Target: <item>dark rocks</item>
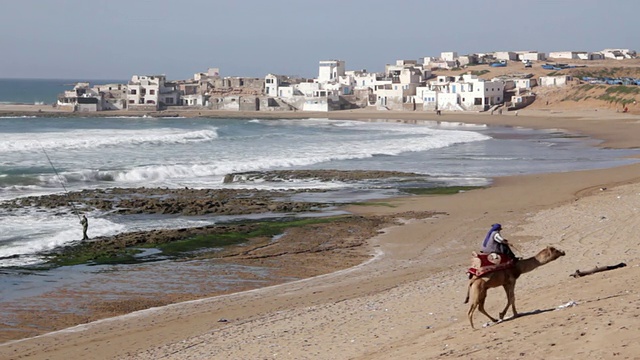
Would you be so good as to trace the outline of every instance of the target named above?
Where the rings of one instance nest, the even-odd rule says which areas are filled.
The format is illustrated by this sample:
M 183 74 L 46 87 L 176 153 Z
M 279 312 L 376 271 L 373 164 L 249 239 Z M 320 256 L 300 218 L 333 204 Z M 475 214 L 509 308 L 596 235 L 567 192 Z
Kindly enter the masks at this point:
M 0 208 L 15 209 L 27 206 L 52 209 L 67 208 L 69 212 L 75 210 L 82 212 L 86 211 L 97 210 L 125 215 L 130 214 L 161 214 L 194 216 L 211 214 L 222 215 L 242 215 L 269 212 L 298 212 L 313 211 L 328 205 L 327 204 L 308 202 L 297 202 L 281 200 L 296 192 L 281 191 L 222 189 L 182 189 L 138 188 L 129 189 L 121 188 L 114 188 L 103 190 L 85 190 L 64 195 L 59 194 L 17 199 L 1 203 Z M 73 207 L 69 206 L 71 201 Z

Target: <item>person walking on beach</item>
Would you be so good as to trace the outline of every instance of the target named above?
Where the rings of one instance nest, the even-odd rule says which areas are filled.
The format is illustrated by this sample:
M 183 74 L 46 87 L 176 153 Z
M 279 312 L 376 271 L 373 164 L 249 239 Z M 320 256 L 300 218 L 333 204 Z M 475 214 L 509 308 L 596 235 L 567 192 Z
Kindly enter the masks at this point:
M 83 214 L 82 219 L 81 217 L 80 224 L 82 225 L 83 233 L 83 239 L 81 240 L 88 240 L 89 238 L 87 235 L 88 225 L 88 221 L 86 217 L 87 216 Z
M 502 229 L 501 224 L 497 223 L 492 225 L 484 240 L 482 244 L 482 252 L 487 254 L 492 253 L 498 253 L 508 255 L 512 260 L 516 261 L 518 260 L 516 256 L 512 251 L 509 246 L 508 240 L 502 237 L 500 233 Z

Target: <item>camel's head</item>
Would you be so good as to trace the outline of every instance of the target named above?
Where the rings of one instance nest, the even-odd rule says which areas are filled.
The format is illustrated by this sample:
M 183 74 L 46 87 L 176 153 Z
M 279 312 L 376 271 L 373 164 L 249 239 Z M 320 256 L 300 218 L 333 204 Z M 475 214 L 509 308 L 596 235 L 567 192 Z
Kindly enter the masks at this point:
M 565 252 L 558 249 L 552 246 L 548 246 L 539 253 L 536 257 L 542 263 L 546 263 L 557 259 L 560 257 L 565 255 Z

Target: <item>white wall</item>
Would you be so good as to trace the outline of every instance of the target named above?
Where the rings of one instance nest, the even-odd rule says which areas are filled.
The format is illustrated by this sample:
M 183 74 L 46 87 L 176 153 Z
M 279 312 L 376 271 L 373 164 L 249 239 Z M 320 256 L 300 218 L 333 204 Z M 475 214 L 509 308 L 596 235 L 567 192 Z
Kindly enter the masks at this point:
M 453 61 L 458 57 L 458 53 L 456 52 L 442 52 L 440 57 L 441 57 L 442 60 L 447 61 Z
M 326 82 L 337 81 L 339 76 L 345 76 L 345 62 L 341 60 L 327 60 L 325 61 L 320 61 L 319 64 L 318 82 Z

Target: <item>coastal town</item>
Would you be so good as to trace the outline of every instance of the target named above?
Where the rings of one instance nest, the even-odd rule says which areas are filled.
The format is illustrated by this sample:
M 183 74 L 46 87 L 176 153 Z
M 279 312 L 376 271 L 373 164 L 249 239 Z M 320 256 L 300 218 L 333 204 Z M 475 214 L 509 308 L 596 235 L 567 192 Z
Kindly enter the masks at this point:
M 640 86 L 640 77 L 625 76 L 615 77 L 583 72 L 583 76 L 575 76 L 562 70 L 589 68 L 593 63 L 634 61 L 637 57 L 636 51 L 629 49 L 605 49 L 597 52 L 565 51 L 545 53 L 534 51 L 502 51 L 461 55 L 456 52 L 443 52 L 437 57 L 424 57 L 417 60 L 398 60 L 393 64 L 386 64 L 383 72 L 370 72 L 366 70 L 346 70 L 345 60 L 321 60 L 318 65 L 318 76 L 312 79 L 267 73 L 263 78 L 221 76 L 220 68 L 210 68 L 205 72 L 195 73 L 191 79 L 169 81 L 166 75 L 133 75 L 125 85 L 120 83 L 93 85 L 87 82 L 77 83 L 72 89 L 60 94 L 55 106 L 59 112 L 91 112 L 121 110 L 139 111 L 188 110 L 207 110 L 276 112 L 325 112 L 350 109 L 365 109 L 377 111 L 424 111 L 440 113 L 444 111 L 501 113 L 523 108 L 535 102 L 538 88 L 559 88 L 583 85 L 622 86 Z M 614 98 L 615 102 L 626 112 L 628 103 L 635 102 L 635 98 Z M 500 76 L 489 70 L 504 68 Z

